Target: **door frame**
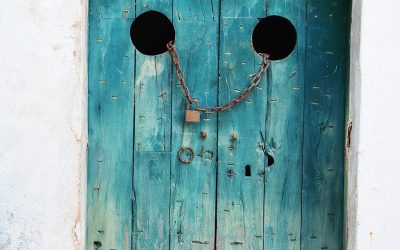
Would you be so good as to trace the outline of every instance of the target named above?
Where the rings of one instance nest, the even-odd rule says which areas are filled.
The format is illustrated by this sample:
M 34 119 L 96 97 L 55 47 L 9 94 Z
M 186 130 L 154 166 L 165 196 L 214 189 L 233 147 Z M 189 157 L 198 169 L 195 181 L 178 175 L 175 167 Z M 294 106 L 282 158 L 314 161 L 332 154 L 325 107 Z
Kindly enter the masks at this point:
M 349 71 L 347 91 L 346 118 L 345 158 L 344 181 L 344 196 L 345 200 L 344 205 L 344 239 L 345 249 L 356 249 L 357 233 L 357 222 L 358 206 L 357 199 L 359 190 L 357 185 L 358 173 L 358 157 L 357 153 L 359 146 L 360 135 L 359 134 L 359 113 L 361 105 L 360 101 L 361 97 L 360 88 L 362 71 L 359 66 L 360 58 L 360 40 L 362 33 L 361 27 L 363 11 L 362 6 L 363 0 L 352 0 L 351 17 L 349 56 Z M 76 220 L 75 227 L 72 231 L 73 237 L 80 249 L 84 249 L 86 243 L 87 217 L 86 211 L 87 207 L 87 150 L 83 150 L 81 159 L 82 159 L 79 177 L 79 186 L 80 192 L 78 201 L 80 209 L 76 213 Z M 84 56 L 77 68 L 82 74 L 86 84 L 82 94 L 83 104 L 87 106 L 88 95 L 87 91 L 88 87 L 88 39 L 89 35 L 88 24 L 89 19 L 88 12 L 88 1 L 81 2 L 81 11 L 84 12 L 84 19 L 79 21 L 82 28 L 80 46 Z M 84 140 L 80 140 L 82 148 L 87 148 L 87 135 L 88 109 L 82 111 L 82 118 L 85 122 Z

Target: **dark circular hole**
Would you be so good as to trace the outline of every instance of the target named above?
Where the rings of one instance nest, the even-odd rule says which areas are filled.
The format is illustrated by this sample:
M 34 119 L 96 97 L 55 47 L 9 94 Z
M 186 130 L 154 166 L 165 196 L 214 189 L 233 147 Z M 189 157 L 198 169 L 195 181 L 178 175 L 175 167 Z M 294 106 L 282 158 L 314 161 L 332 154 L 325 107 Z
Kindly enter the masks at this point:
M 94 241 L 94 246 L 96 249 L 102 247 L 102 243 L 99 241 Z
M 132 23 L 130 30 L 130 34 L 133 45 L 135 46 L 137 50 L 146 55 L 156 55 L 161 54 L 167 51 L 166 45 L 171 41 L 175 41 L 175 31 L 172 22 L 163 14 L 157 11 L 147 11 L 136 17 Z
M 274 158 L 269 154 L 267 154 L 268 158 L 268 166 L 272 166 L 274 163 Z
M 270 60 L 279 60 L 285 58 L 290 55 L 294 48 L 296 44 L 296 32 L 295 28 L 291 22 L 287 19 L 283 17 L 279 16 L 268 16 L 268 17 L 260 19 L 259 23 L 255 27 L 253 31 L 252 38 L 253 46 L 254 50 L 258 53 L 265 53 L 269 55 Z

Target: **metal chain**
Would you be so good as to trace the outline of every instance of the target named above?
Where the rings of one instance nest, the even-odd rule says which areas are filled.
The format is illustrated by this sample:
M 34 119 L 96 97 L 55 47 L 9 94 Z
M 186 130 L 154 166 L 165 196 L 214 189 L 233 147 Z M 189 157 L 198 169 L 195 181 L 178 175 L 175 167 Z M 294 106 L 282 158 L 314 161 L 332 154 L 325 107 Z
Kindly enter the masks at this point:
M 181 90 L 188 103 L 188 107 L 193 103 L 196 105 L 194 110 L 208 114 L 210 114 L 229 109 L 237 105 L 241 101 L 247 97 L 251 92 L 259 83 L 263 75 L 269 67 L 269 54 L 259 53 L 263 60 L 258 72 L 252 79 L 249 86 L 242 91 L 236 98 L 220 106 L 212 107 L 200 107 L 199 100 L 191 97 L 188 85 L 186 84 L 184 74 L 180 65 L 179 56 L 175 47 L 172 40 L 167 44 L 167 48 L 171 56 L 173 62 L 175 66 L 177 76 L 181 84 Z

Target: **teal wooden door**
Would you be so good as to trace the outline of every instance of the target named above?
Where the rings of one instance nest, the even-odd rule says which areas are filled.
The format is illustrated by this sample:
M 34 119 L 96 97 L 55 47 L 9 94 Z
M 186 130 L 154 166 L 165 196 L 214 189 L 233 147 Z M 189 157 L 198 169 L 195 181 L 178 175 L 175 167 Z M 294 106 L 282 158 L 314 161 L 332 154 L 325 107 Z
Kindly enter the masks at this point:
M 344 202 L 344 151 L 348 48 L 349 2 L 345 0 L 290 0 L 286 1 L 272 0 L 212 0 L 208 1 L 160 0 L 89 0 L 89 120 L 87 212 L 87 249 L 278 249 L 343 249 Z M 248 83 L 251 75 L 255 73 L 261 60 L 252 48 L 251 33 L 261 17 L 277 15 L 290 19 L 296 29 L 297 38 L 295 50 L 285 59 L 272 62 L 260 85 L 246 100 L 232 109 L 215 114 L 202 115 L 200 123 L 185 123 L 185 102 L 168 53 L 152 56 L 144 55 L 136 50 L 130 40 L 130 27 L 136 16 L 150 10 L 160 11 L 172 21 L 175 31 L 175 45 L 181 56 L 181 63 L 192 95 L 208 106 L 222 104 L 238 94 Z M 195 155 L 191 164 L 183 164 L 178 159 L 178 151 L 182 146 L 191 147 Z M 274 158 L 274 165 L 268 166 L 268 153 Z

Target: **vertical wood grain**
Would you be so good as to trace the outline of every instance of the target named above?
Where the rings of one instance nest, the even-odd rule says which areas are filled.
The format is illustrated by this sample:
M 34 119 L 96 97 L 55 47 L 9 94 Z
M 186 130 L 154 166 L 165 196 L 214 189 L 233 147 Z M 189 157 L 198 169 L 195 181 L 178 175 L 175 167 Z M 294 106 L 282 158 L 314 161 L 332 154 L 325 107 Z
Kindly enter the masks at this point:
M 169 55 L 166 53 L 154 56 L 147 56 L 137 51 L 135 67 L 136 71 L 135 80 L 135 151 L 140 152 L 146 151 L 169 152 L 171 143 L 170 139 L 171 125 L 171 64 Z M 152 0 L 148 1 L 140 0 L 136 0 L 136 17 L 144 12 L 152 10 L 156 10 L 162 13 L 171 19 L 172 7 L 172 2 L 165 0 Z
M 87 195 L 88 199 L 87 210 L 88 222 L 87 249 L 118 249 L 130 249 L 131 242 L 132 200 L 132 170 L 133 158 L 132 154 L 133 142 L 133 74 L 134 54 L 128 34 L 132 19 L 118 18 L 104 18 L 93 14 L 90 18 L 89 47 L 89 121 L 88 134 L 89 138 L 88 145 L 88 188 Z
M 174 73 L 172 85 L 173 98 L 172 105 L 172 130 L 171 201 L 170 207 L 171 215 L 171 249 L 214 249 L 215 223 L 216 168 L 217 150 L 217 115 L 201 115 L 201 123 L 185 123 L 184 115 L 186 106 L 185 99 L 182 95 L 178 79 Z M 173 8 L 173 21 L 176 32 L 176 47 L 179 53 L 182 67 L 190 90 L 191 96 L 199 99 L 204 106 L 213 106 L 217 104 L 218 64 L 218 47 L 219 5 L 218 0 L 204 1 L 193 1 L 175 0 Z M 181 146 L 187 146 L 193 148 L 195 155 L 194 160 L 189 164 L 183 164 L 177 159 L 177 154 Z M 199 132 L 204 132 L 208 135 L 202 139 Z
M 309 0 L 308 4 L 307 17 L 307 47 L 305 72 L 304 133 L 304 146 L 303 150 L 304 156 L 303 191 L 302 222 L 302 249 L 343 249 L 343 186 L 345 122 L 345 96 L 347 85 L 348 66 L 347 62 L 348 54 L 348 25 L 349 19 L 348 14 L 349 2 L 344 0 L 338 1 L 323 1 Z
M 132 249 L 144 250 L 161 249 L 169 249 L 169 212 L 168 208 L 170 177 L 170 153 L 158 152 L 139 152 L 135 156 L 134 191 L 135 203 L 133 215 L 134 219 L 134 233 Z
M 89 13 L 90 17 L 103 18 L 135 18 L 135 13 L 134 11 L 135 7 L 135 1 L 129 0 L 117 0 L 113 1 L 103 0 L 89 0 Z
M 305 27 L 306 1 L 300 0 L 285 2 L 277 0 L 268 1 L 267 15 L 278 15 L 289 19 L 296 28 L 297 38 L 296 46 L 291 55 L 284 59 L 272 62 L 268 74 L 268 101 L 269 105 L 266 132 L 265 148 L 274 157 L 275 163 L 271 166 L 266 168 L 265 183 L 264 224 L 264 249 L 300 249 L 301 213 L 302 163 L 303 133 L 303 118 L 305 47 Z
M 264 168 L 268 161 L 260 145 L 262 138 L 261 133 L 265 132 L 265 121 L 267 109 L 267 99 L 266 82 L 264 77 L 260 84 L 248 98 L 233 109 L 219 113 L 218 128 L 218 176 L 217 205 L 217 249 L 263 249 L 263 208 L 264 186 Z M 262 59 L 252 50 L 251 34 L 259 19 L 266 16 L 266 1 L 262 0 L 232 1 L 221 1 L 220 38 L 220 70 L 219 93 L 219 104 L 222 104 L 235 97 L 248 85 L 251 79 L 251 75 L 257 72 Z M 250 165 L 251 176 L 245 176 L 245 165 Z M 231 140 L 232 134 L 237 134 L 237 140 Z
M 134 155 L 135 161 L 133 175 L 134 198 L 133 219 L 133 249 L 169 249 L 169 218 L 170 183 L 171 113 L 171 62 L 167 53 L 154 56 L 148 56 L 136 51 L 135 73 L 135 124 Z M 171 19 L 172 3 L 166 0 L 151 0 L 147 1 L 136 0 L 136 16 L 150 10 L 157 10 Z
M 117 1 L 91 0 L 89 6 L 89 107 L 87 249 L 215 249 L 271 249 L 343 249 L 343 174 L 345 95 L 347 86 L 348 4 L 345 0 L 324 2 L 297 0 L 286 2 L 276 0 L 212 1 L 157 0 Z M 251 81 L 251 75 L 257 72 L 261 59 L 251 48 L 251 34 L 259 19 L 267 15 L 280 15 L 287 18 L 295 25 L 297 32 L 297 45 L 294 52 L 284 60 L 272 62 L 267 74 L 249 97 L 233 109 L 216 114 L 202 115 L 200 123 L 184 123 L 184 112 L 186 104 L 168 54 L 147 56 L 135 51 L 129 36 L 129 29 L 134 17 L 148 10 L 159 10 L 173 21 L 176 32 L 176 45 L 192 96 L 200 99 L 202 106 L 222 104 L 235 97 Z M 176 158 L 181 145 L 193 148 L 195 156 L 191 164 L 183 164 Z M 267 151 L 275 158 L 275 164 L 267 168 Z M 200 132 L 207 132 L 206 138 L 200 137 Z M 246 165 L 252 174 L 246 176 Z

